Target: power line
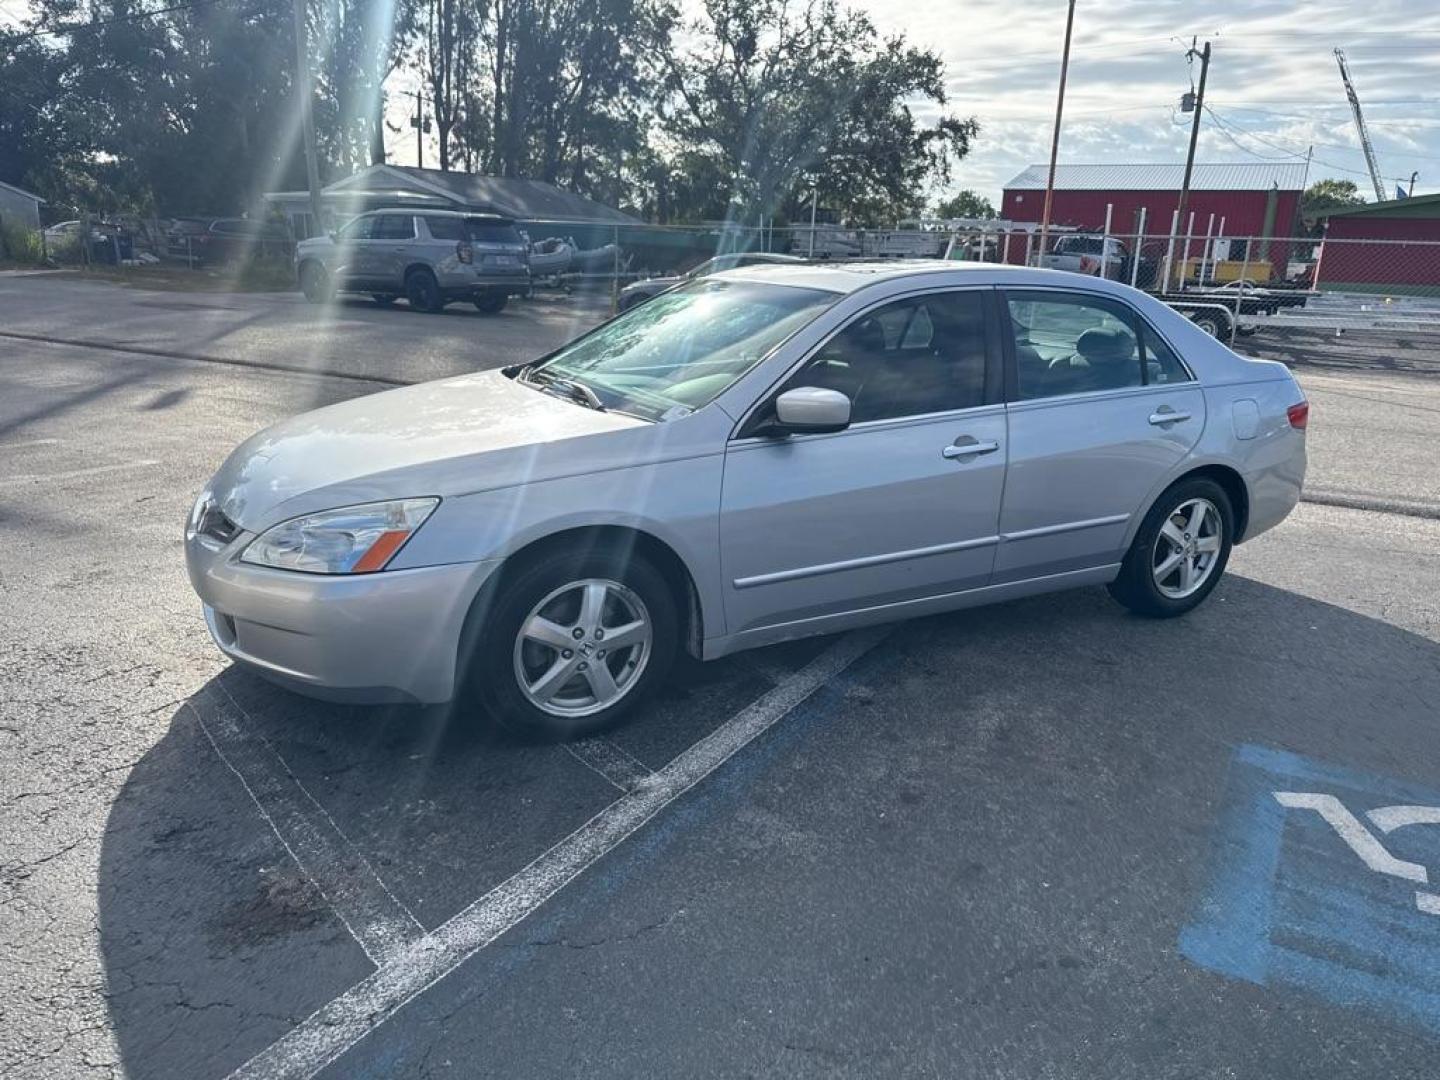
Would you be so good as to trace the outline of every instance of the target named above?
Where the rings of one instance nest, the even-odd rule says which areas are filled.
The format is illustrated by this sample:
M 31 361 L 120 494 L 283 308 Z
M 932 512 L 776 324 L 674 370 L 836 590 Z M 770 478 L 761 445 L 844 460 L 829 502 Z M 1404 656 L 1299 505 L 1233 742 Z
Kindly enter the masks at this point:
M 1291 158 L 1304 158 L 1306 154 L 1293 147 L 1288 147 L 1250 131 L 1236 128 L 1235 133 L 1242 134 L 1273 149 L 1277 149 Z M 1241 145 L 1213 108 L 1207 106 L 1206 110 L 1219 128 L 1226 134 L 1237 147 L 1251 156 L 1263 160 L 1281 160 L 1262 155 Z M 1311 157 L 1314 163 L 1337 171 L 1369 178 L 1369 171 L 1354 169 L 1321 159 Z M 1382 178 L 1400 182 L 1407 181 L 1407 177 L 1387 176 Z
M 1256 152 L 1240 143 L 1235 134 L 1228 128 L 1219 122 L 1212 110 L 1207 107 L 1207 111 L 1215 122 L 1216 129 L 1228 139 L 1236 148 L 1250 156 L 1263 161 L 1293 161 L 1296 156 L 1287 152 L 1282 156 L 1273 156 L 1263 155 Z

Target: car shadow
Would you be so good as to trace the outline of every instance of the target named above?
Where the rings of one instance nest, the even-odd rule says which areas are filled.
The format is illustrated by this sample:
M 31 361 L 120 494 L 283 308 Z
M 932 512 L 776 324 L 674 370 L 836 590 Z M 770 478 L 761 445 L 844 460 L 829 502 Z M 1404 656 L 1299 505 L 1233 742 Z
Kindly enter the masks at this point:
M 558 841 L 619 795 L 617 791 L 562 747 L 532 745 L 492 733 L 452 708 L 360 708 L 317 703 L 279 690 L 239 669 L 228 668 L 174 711 L 167 734 L 131 769 L 106 822 L 98 871 L 98 925 L 109 1013 L 124 1073 L 133 1078 L 224 1076 L 375 969 L 216 750 L 226 745 L 205 713 L 216 700 L 232 704 L 244 732 L 279 754 L 287 778 L 297 781 L 424 928 L 433 928 Z M 1140 742 L 1147 754 L 1180 736 L 1156 702 L 1234 700 L 1237 694 L 1261 694 L 1253 719 L 1231 715 L 1180 754 L 1158 756 L 1172 768 L 1219 772 L 1235 741 L 1283 742 L 1291 730 L 1310 733 L 1298 751 L 1355 765 L 1404 771 L 1403 748 L 1386 757 L 1385 735 L 1422 736 L 1431 718 L 1418 699 L 1440 687 L 1440 645 L 1386 622 L 1232 575 L 1207 605 L 1186 619 L 1160 624 L 1124 615 L 1095 589 L 907 623 L 871 656 L 862 700 L 879 742 L 923 741 L 971 754 L 966 704 L 995 694 L 1009 708 L 1064 712 L 1066 695 L 1086 696 L 1093 728 L 1065 736 L 1072 751 L 1123 753 Z M 828 643 L 822 638 L 754 658 L 745 654 L 683 671 L 683 682 L 614 738 L 655 768 L 684 747 L 656 730 L 685 729 L 685 746 L 776 683 L 761 672 L 775 661 L 796 668 Z M 1057 764 L 1002 738 L 986 751 L 1045 802 L 1044 770 Z M 934 715 L 885 705 L 916 696 L 911 682 L 939 679 L 952 667 L 956 673 Z M 1320 704 L 1385 717 L 1364 733 L 1309 724 Z M 1386 669 L 1425 673 L 1429 686 L 1397 685 L 1393 701 L 1382 688 Z M 1106 679 L 1118 664 L 1127 665 L 1127 694 Z M 1186 649 L 1209 650 L 1208 664 L 1186 665 Z M 1135 685 L 1153 686 L 1155 701 L 1132 699 Z M 822 689 L 853 704 L 857 690 Z

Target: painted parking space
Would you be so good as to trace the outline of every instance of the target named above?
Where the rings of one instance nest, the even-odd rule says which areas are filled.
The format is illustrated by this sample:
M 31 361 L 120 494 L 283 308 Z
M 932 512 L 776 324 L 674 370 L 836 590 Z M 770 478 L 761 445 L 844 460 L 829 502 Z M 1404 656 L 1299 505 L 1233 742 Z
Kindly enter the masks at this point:
M 1357 1006 L 1440 1033 L 1440 901 L 1434 889 L 1440 882 L 1440 792 L 1407 782 L 1320 763 L 1289 752 L 1248 745 L 1238 748 L 1230 768 L 1213 882 L 1194 919 L 1180 934 L 1180 951 L 1193 962 L 1212 971 L 1258 985 L 1299 989 L 1337 1005 Z
M 1405 1010 L 1331 998 L 1269 974 L 1263 984 L 1204 968 L 1177 949 L 1180 931 L 1201 921 L 1234 746 L 1286 747 L 1375 779 L 1353 788 L 1281 776 L 1264 793 L 1283 814 L 1282 861 L 1307 837 L 1325 850 L 1327 881 L 1361 879 L 1407 920 L 1439 870 L 1425 826 L 1371 811 L 1435 803 L 1440 654 L 1434 622 L 1440 525 L 1308 505 L 1278 532 L 1241 547 L 1215 599 L 1191 618 L 1163 624 L 1127 618 L 1097 589 L 897 627 L 889 638 L 493 943 L 407 1003 L 318 1074 L 323 1080 L 407 1076 L 759 1076 L 1232 1077 L 1430 1080 L 1437 1034 Z M 307 701 L 220 666 L 178 562 L 178 524 L 219 453 L 263 423 L 320 402 L 316 382 L 228 369 L 155 368 L 53 348 L 22 379 L 68 379 L 65 390 L 4 399 L 26 454 L 64 471 L 94 463 L 45 457 L 81 445 L 105 464 L 139 452 L 166 465 L 76 478 L 65 500 L 0 491 L 7 639 L 0 666 L 11 677 L 0 741 L 8 748 L 0 865 L 0 946 L 0 1072 L 32 1077 L 222 1078 L 376 971 L 329 892 L 306 875 L 196 721 L 197 688 L 223 686 L 305 792 L 292 792 L 304 828 L 333 826 L 327 849 L 342 887 L 366 864 L 429 935 L 831 645 L 823 639 L 685 670 L 652 709 L 592 748 L 526 747 L 420 711 L 348 709 Z M 1281 806 L 1274 791 L 1333 797 L 1397 860 L 1425 867 L 1428 883 L 1373 870 L 1314 808 Z M 194 393 L 165 411 L 147 407 L 182 384 Z M 128 423 L 108 424 L 99 406 L 119 402 Z

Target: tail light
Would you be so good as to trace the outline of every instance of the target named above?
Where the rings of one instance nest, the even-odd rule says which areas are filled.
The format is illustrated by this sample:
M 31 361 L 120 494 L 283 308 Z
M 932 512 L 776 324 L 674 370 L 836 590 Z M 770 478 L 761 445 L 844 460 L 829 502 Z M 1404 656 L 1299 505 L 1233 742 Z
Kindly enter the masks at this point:
M 473 263 L 473 249 L 471 244 L 467 241 L 461 241 L 457 243 L 456 250 L 457 257 L 460 263 L 469 264 Z
M 1297 430 L 1305 430 L 1308 423 L 1309 405 L 1307 401 L 1287 407 L 1287 415 L 1290 425 Z

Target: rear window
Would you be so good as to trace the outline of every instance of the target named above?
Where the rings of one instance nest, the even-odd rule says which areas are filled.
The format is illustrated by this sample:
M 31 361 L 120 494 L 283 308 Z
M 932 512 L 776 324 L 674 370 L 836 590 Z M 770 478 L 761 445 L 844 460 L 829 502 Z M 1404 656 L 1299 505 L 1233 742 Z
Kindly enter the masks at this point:
M 477 243 L 493 243 L 522 245 L 523 241 L 517 229 L 513 224 L 502 222 L 490 222 L 467 218 L 466 223 L 470 240 Z
M 427 216 L 425 221 L 432 239 L 458 241 L 464 237 L 464 224 L 463 219 L 453 217 Z

